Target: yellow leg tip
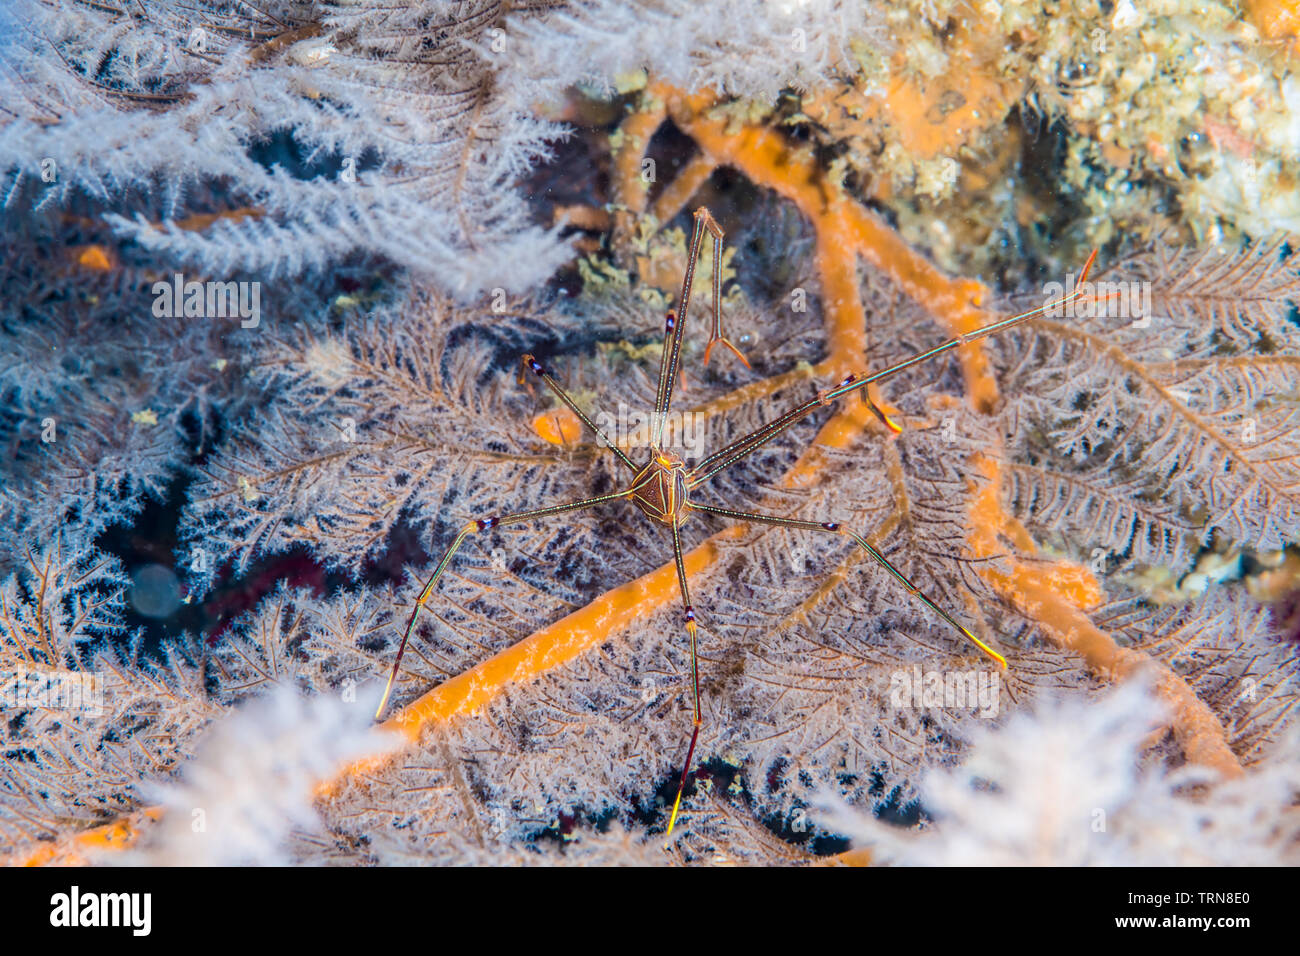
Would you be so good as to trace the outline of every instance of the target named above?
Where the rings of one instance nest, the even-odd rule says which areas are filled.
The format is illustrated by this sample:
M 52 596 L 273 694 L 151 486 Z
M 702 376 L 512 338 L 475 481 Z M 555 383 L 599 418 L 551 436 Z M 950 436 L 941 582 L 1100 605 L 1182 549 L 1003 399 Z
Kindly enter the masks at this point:
M 680 789 L 674 804 L 666 834 L 666 838 L 670 838 L 674 829 L 676 820 L 678 816 L 681 802 L 682 794 Z
M 389 699 L 394 682 L 394 676 L 390 675 L 389 679 L 376 711 L 374 719 L 377 721 L 381 719 Z
M 1006 659 L 1000 654 L 982 642 L 977 640 L 976 643 L 986 654 L 997 662 L 1003 670 L 1009 668 Z
M 976 643 L 986 654 L 997 662 L 1004 670 L 1008 668 L 1007 660 L 999 653 L 977 639 Z
M 964 635 L 978 647 L 987 655 L 998 663 L 1003 669 L 1007 669 L 1008 665 L 1006 659 L 999 653 L 982 641 L 966 628 L 962 625 L 961 629 Z

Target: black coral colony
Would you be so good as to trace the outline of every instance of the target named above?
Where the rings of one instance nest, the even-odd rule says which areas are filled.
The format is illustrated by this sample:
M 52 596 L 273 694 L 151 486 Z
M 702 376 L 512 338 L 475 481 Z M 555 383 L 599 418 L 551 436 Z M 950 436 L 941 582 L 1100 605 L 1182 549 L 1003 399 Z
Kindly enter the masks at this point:
M 1300 490 L 1300 182 L 1296 58 L 1228 3 L 1160 14 L 1068 0 L 1053 14 L 985 4 L 957 27 L 918 0 L 693 4 L 671 0 L 440 3 L 15 0 L 0 11 L 0 393 L 0 764 L 0 850 L 7 862 L 192 863 L 808 862 L 847 851 L 904 863 L 1296 864 Z M 1069 299 L 1032 320 L 910 367 L 851 401 L 828 402 L 698 490 L 701 504 L 851 529 L 1009 666 L 1003 671 L 847 537 L 695 513 L 679 529 L 697 641 L 702 727 L 675 828 L 665 833 L 693 719 L 693 673 L 669 535 L 620 502 L 520 525 L 479 520 L 620 491 L 629 475 L 574 414 L 590 417 L 638 465 L 648 458 L 666 314 L 677 307 L 694 210 L 707 205 L 727 235 L 723 253 L 703 241 L 666 441 L 690 464 L 856 375 L 889 367 L 996 320 Z M 421 584 L 463 527 L 478 522 L 417 617 L 382 728 L 371 720 Z M 727 336 L 748 361 L 704 361 L 715 272 Z M 568 407 L 519 365 L 534 353 L 573 399 Z M 1106 34 L 1084 64 L 1077 37 Z

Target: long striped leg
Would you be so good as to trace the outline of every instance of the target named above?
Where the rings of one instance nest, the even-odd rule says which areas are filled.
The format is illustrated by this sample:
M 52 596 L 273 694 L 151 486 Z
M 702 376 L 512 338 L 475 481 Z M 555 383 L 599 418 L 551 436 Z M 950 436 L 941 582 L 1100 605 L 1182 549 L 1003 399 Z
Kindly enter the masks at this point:
M 1119 293 L 1115 292 L 1100 296 L 1084 294 L 1083 286 L 1098 254 L 1094 248 L 1080 272 L 1075 291 L 1040 307 L 1009 317 L 960 335 L 931 349 L 913 356 L 883 370 L 859 379 L 855 377 L 827 393 L 827 397 L 832 400 L 854 391 L 884 380 L 925 361 L 959 347 L 1003 331 L 1043 315 L 1051 315 L 1068 303 L 1081 298 L 1085 301 L 1097 301 L 1110 298 Z
M 663 424 L 671 405 L 672 392 L 679 373 L 681 347 L 683 341 L 693 282 L 705 229 L 713 235 L 712 322 L 710 338 L 706 346 L 704 360 L 706 366 L 713 345 L 720 342 L 736 354 L 748 368 L 749 363 L 735 345 L 723 335 L 721 325 L 721 267 L 723 231 L 706 207 L 698 207 L 693 215 L 695 219 L 684 278 L 677 309 L 669 311 L 666 319 L 664 349 L 656 398 L 654 422 L 654 446 L 658 447 L 662 437 Z
M 594 506 L 603 503 L 627 497 L 626 490 L 614 493 L 554 506 L 499 517 L 493 516 L 469 522 L 462 528 L 429 577 L 409 617 L 391 674 L 375 715 L 377 720 L 382 716 L 397 677 L 405 648 L 413 631 L 419 612 L 425 605 L 454 556 L 466 538 L 472 533 L 489 530 L 493 528 L 561 514 Z
M 982 641 L 929 598 L 905 576 L 877 549 L 858 534 L 834 522 L 815 522 L 739 511 L 700 504 L 692 502 L 691 509 L 734 519 L 768 524 L 817 532 L 839 534 L 850 538 L 863 549 L 912 595 L 933 611 L 1002 667 L 1008 667 L 1005 658 Z
M 1002 331 L 1058 309 L 1074 299 L 1095 300 L 1109 298 L 1117 293 L 1100 296 L 1085 296 L 1080 287 L 1072 293 L 1036 309 L 1003 319 L 959 336 L 878 372 L 862 377 L 850 374 L 837 386 L 822 391 L 813 399 L 795 408 L 702 460 L 693 469 L 687 485 L 692 488 L 704 483 L 723 470 L 769 442 L 792 426 L 818 409 L 852 393 L 859 392 L 877 418 L 894 432 L 901 430 L 882 410 L 867 398 L 867 387 L 891 377 L 907 369 L 967 344 Z M 1082 287 L 1098 253 L 1094 250 L 1083 267 L 1076 285 Z
M 540 362 L 530 354 L 525 354 L 522 360 L 525 366 L 542 380 L 547 386 L 560 400 L 571 411 L 594 433 L 601 443 L 608 447 L 625 466 L 636 473 L 637 467 L 626 454 L 605 435 L 576 404 L 567 392 Z
M 672 530 L 674 554 L 684 608 L 685 624 L 690 642 L 694 714 L 692 735 L 674 803 L 666 836 L 671 836 L 679 811 L 685 785 L 688 778 L 702 723 L 697 646 L 697 626 L 694 609 L 691 604 L 683 558 L 679 527 L 673 523 Z
M 707 457 L 695 465 L 688 479 L 688 487 L 693 488 L 708 481 L 715 475 L 775 438 L 795 424 L 834 401 L 833 390 L 829 389 L 822 391 L 813 399 L 787 412 Z M 891 419 L 863 392 L 861 398 L 875 416 L 891 431 L 897 435 L 902 428 Z M 851 374 L 838 387 L 842 389 L 857 379 Z

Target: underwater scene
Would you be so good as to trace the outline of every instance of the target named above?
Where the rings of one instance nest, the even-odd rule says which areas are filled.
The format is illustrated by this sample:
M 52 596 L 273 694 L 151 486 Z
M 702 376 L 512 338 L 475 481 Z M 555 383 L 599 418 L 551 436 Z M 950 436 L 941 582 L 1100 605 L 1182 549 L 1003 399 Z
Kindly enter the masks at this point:
M 1300 864 L 1300 8 L 1295 0 L 186 0 L 6 0 L 0 10 L 0 853 L 7 866 L 575 866 L 1268 867 Z

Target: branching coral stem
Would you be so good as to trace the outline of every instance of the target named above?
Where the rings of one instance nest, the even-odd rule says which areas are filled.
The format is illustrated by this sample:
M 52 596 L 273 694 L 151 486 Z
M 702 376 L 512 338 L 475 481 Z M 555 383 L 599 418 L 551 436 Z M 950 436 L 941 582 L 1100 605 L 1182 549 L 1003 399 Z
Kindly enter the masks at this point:
M 1170 707 L 1170 725 L 1188 761 L 1217 770 L 1226 777 L 1240 776 L 1244 771 L 1227 742 L 1221 721 L 1182 679 L 1141 651 L 1120 647 L 1111 636 L 1094 625 L 1083 609 L 1097 605 L 1103 595 L 1094 577 L 1083 569 L 1065 562 L 1044 565 L 1012 560 L 1009 573 L 988 565 L 980 569 L 981 576 L 1019 610 L 1039 623 L 1059 646 L 1080 653 L 1091 670 L 1116 681 L 1142 673 L 1153 677 L 1155 694 Z M 971 462 L 983 480 L 971 508 L 972 544 L 976 557 L 1006 556 L 998 540 L 1001 534 L 1013 539 L 1022 548 L 1033 549 L 1027 530 L 1004 512 L 1000 502 L 1001 466 L 994 458 L 981 454 Z
M 1238 448 L 1210 425 L 1203 416 L 1196 414 L 1185 402 L 1177 400 L 1168 387 L 1155 378 L 1143 364 L 1133 359 L 1120 347 L 1106 342 L 1085 330 L 1054 322 L 1043 322 L 1044 326 L 1060 339 L 1075 339 L 1097 353 L 1106 355 L 1111 363 L 1129 374 L 1155 395 L 1194 429 L 1216 445 L 1221 455 L 1231 459 L 1247 473 L 1253 469 L 1253 463 L 1244 456 Z M 1269 493 L 1279 499 L 1285 497 L 1288 491 L 1260 477 L 1260 482 L 1268 489 Z M 1262 363 L 1252 357 L 1250 367 L 1258 368 Z M 1283 356 L 1279 358 L 1296 361 L 1297 357 Z
M 700 155 L 691 159 L 672 181 L 666 185 L 654 203 L 652 213 L 656 221 L 661 224 L 669 222 L 680 212 L 717 168 L 717 164 L 710 156 Z

